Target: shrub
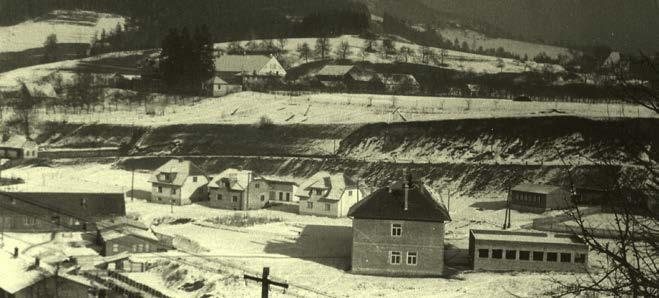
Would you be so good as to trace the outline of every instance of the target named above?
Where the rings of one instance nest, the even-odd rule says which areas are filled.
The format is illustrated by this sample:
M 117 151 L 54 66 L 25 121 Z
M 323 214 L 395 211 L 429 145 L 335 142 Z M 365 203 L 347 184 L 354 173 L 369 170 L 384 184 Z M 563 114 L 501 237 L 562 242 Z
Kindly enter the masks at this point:
M 262 116 L 261 116 L 257 124 L 257 127 L 260 129 L 270 128 L 274 126 L 274 123 L 268 116 L 264 115 Z

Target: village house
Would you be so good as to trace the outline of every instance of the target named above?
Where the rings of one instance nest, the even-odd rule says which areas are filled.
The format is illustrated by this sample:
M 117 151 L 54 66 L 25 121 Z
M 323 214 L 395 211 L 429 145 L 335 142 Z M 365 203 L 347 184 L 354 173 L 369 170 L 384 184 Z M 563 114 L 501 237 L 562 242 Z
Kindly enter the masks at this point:
M 159 243 L 159 239 L 155 236 L 151 230 L 132 225 L 120 225 L 116 226 L 102 228 L 97 231 L 100 237 L 101 251 L 101 256 L 110 256 L 125 252 L 134 253 L 147 253 L 167 250 Z
M 408 94 L 414 94 L 419 92 L 421 88 L 420 84 L 413 75 L 409 74 L 385 73 L 379 73 L 374 79 L 374 83 L 375 88 L 382 91 L 387 93 Z
M 550 210 L 564 209 L 568 208 L 572 205 L 570 193 L 562 188 L 557 186 L 538 184 L 523 183 L 512 188 L 509 193 L 510 207 L 521 211 L 542 212 Z
M 299 199 L 299 214 L 304 215 L 312 215 L 332 217 L 343 217 L 347 215 L 350 208 L 352 206 L 363 198 L 363 193 L 357 181 L 351 179 L 342 173 L 331 174 L 325 170 L 317 173 L 302 183 L 298 189 L 296 195 Z
M 366 91 L 371 90 L 373 86 L 372 81 L 375 77 L 374 73 L 365 70 L 361 67 L 357 65 L 326 65 L 317 72 L 315 76 L 317 80 L 322 87 L 337 90 Z
M 298 202 L 299 200 L 295 195 L 298 187 L 297 183 L 269 177 L 259 176 L 261 177 L 255 177 L 252 183 L 255 184 L 251 193 L 254 197 L 260 199 L 261 197 L 265 197 L 267 201 L 272 203 L 277 202 L 277 203 L 288 202 Z
M 582 272 L 587 270 L 588 256 L 588 246 L 578 238 L 567 234 L 559 234 L 551 235 L 546 233 L 536 232 L 489 230 L 469 230 L 469 259 L 474 270 L 503 271 L 519 270 L 528 271 L 563 271 Z
M 83 298 L 94 297 L 107 297 L 108 292 L 108 288 L 97 283 L 93 283 L 88 279 L 78 275 L 74 275 L 52 267 L 51 265 L 41 263 L 38 259 L 27 261 L 23 256 L 12 256 L 3 252 L 0 258 L 0 277 L 0 297 L 4 298 L 51 297 Z
M 57 193 L 35 192 L 0 192 L 0 217 L 5 231 L 20 232 L 48 232 L 65 230 L 70 231 L 76 231 L 91 230 L 94 223 L 102 220 L 125 215 L 125 209 L 124 194 L 120 193 Z
M 187 205 L 193 202 L 207 199 L 207 186 L 209 182 L 208 178 L 200 168 L 191 161 L 176 159 L 172 159 L 153 172 L 148 182 L 152 183 L 151 197 L 149 201 L 155 203 L 177 205 Z
M 257 183 L 253 183 L 254 176 L 251 171 L 229 168 L 213 178 L 209 185 L 209 206 L 215 208 L 234 210 L 251 210 L 263 208 L 267 203 L 267 199 L 265 194 L 258 196 L 253 194 L 266 186 L 263 182 Z
M 436 194 L 423 183 L 408 179 L 377 190 L 353 206 L 348 214 L 353 220 L 352 272 L 360 274 L 403 276 L 438 276 L 444 273 L 444 226 L 446 222 L 451 220 L 448 211 L 440 202 Z
M 39 146 L 36 142 L 22 135 L 10 135 L 7 133 L 3 133 L 1 142 L 0 143 L 0 158 L 5 159 L 33 159 L 38 157 Z
M 209 93 L 215 96 L 221 96 L 229 93 L 241 91 L 257 85 L 277 83 L 286 75 L 286 71 L 276 58 L 271 55 L 221 55 L 215 59 L 215 75 L 210 84 L 211 85 Z

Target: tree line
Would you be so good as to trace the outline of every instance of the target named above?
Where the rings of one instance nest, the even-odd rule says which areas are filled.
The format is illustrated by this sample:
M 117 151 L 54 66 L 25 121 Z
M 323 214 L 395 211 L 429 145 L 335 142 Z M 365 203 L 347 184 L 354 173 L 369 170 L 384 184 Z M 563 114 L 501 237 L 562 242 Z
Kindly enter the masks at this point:
M 214 58 L 213 39 L 208 27 L 205 24 L 200 27 L 196 27 L 192 35 L 186 27 L 180 30 L 172 28 L 162 41 L 162 50 L 160 58 L 160 72 L 164 83 L 170 91 L 179 92 L 189 94 L 202 94 L 215 72 Z

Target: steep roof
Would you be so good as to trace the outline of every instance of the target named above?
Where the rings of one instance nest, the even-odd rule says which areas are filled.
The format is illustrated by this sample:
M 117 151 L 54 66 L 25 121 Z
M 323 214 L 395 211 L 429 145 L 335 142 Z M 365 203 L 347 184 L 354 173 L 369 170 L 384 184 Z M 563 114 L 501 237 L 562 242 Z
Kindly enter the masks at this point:
M 221 72 L 241 72 L 252 73 L 261 70 L 273 57 L 261 55 L 222 55 L 215 60 L 215 67 L 216 71 Z
M 317 76 L 343 76 L 349 73 L 354 67 L 354 65 L 327 65 L 322 68 L 322 69 L 318 71 Z
M 249 183 L 252 178 L 252 172 L 233 168 L 230 168 L 225 170 L 211 180 L 208 187 L 222 187 L 228 184 L 230 190 L 243 191 L 248 187 Z
M 0 192 L 0 197 L 16 198 L 17 203 L 16 207 L 24 208 L 29 205 L 31 214 L 50 215 L 55 211 L 63 215 L 77 218 L 81 220 L 93 219 L 93 217 L 112 216 L 125 216 L 125 202 L 123 193 L 78 193 L 72 192 L 68 193 L 54 192 Z M 9 204 L 2 203 L 10 200 L 0 200 L 0 204 L 9 209 L 15 206 Z
M 511 190 L 515 191 L 532 193 L 543 194 L 547 194 L 552 193 L 556 191 L 561 191 L 562 189 L 561 187 L 557 186 L 542 184 L 541 184 L 522 183 L 512 188 Z
M 21 135 L 10 135 L 7 140 L 1 139 L 0 140 L 0 147 L 9 148 L 24 148 L 27 142 L 34 142 Z
M 171 159 L 166 163 L 153 172 L 149 180 L 152 183 L 164 183 L 178 186 L 182 186 L 186 179 L 190 176 L 205 176 L 204 172 L 192 162 L 188 160 Z M 160 176 L 163 173 L 168 174 L 167 177 Z
M 320 171 L 302 183 L 298 189 L 295 195 L 301 197 L 308 197 L 309 190 L 314 189 L 320 189 L 327 190 L 323 198 L 334 200 L 340 200 L 341 196 L 346 189 L 351 188 L 358 188 L 358 183 L 342 173 L 331 174 L 325 171 Z
M 347 216 L 359 219 L 376 219 L 417 221 L 442 222 L 452 220 L 447 210 L 432 191 L 431 192 L 425 184 L 418 182 L 413 182 L 408 194 L 408 210 L 404 209 L 404 191 L 402 182 L 398 182 L 389 187 L 380 188 L 363 199 L 351 207 Z

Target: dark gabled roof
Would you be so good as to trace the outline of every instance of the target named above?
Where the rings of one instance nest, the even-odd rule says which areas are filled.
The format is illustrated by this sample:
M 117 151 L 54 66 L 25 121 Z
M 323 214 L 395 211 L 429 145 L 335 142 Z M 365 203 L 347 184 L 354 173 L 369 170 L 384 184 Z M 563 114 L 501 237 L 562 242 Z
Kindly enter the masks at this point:
M 273 58 L 269 56 L 261 55 L 224 55 L 215 59 L 215 65 L 216 71 L 221 72 L 237 72 L 250 73 L 259 71 Z
M 412 186 L 409 191 L 408 204 L 408 210 L 404 210 L 404 196 L 403 183 L 399 182 L 389 187 L 381 188 L 372 193 L 362 200 L 351 207 L 347 216 L 359 219 L 375 219 L 396 220 L 419 221 L 441 222 L 450 221 L 450 216 L 447 210 L 432 191 L 427 188 L 423 183 L 417 182 L 412 183 Z
M 541 184 L 522 183 L 512 188 L 512 192 L 513 191 L 542 194 L 547 194 L 552 193 L 558 191 L 563 191 L 562 187 L 557 186 L 542 184 Z
M 96 217 L 111 216 L 125 216 L 125 202 L 123 193 L 77 193 L 73 192 L 69 193 L 53 192 L 0 192 L 0 197 L 6 197 L 13 198 L 21 204 L 16 206 L 30 206 L 28 211 L 32 214 L 51 214 L 54 212 L 67 216 L 78 218 L 80 220 L 84 220 Z
M 343 76 L 349 73 L 356 66 L 352 65 L 326 65 L 315 75 L 320 76 Z
M 171 159 L 166 163 L 153 172 L 149 180 L 150 183 L 163 183 L 170 184 L 178 186 L 182 186 L 185 182 L 186 179 L 190 176 L 205 176 L 204 172 L 196 165 L 191 161 L 187 160 Z M 168 179 L 161 179 L 158 175 L 162 173 L 170 174 Z

